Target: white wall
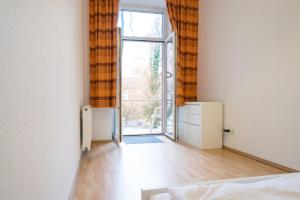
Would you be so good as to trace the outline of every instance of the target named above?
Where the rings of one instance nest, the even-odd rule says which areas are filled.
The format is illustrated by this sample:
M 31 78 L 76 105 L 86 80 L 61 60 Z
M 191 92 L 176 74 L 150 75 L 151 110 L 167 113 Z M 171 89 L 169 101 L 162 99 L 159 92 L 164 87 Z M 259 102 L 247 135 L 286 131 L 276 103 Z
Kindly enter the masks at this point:
M 114 130 L 114 109 L 112 108 L 93 108 L 92 113 L 93 111 L 93 119 L 92 136 L 92 140 L 112 140 L 112 133 Z
M 27 199 L 34 200 L 40 199 L 47 200 L 66 200 L 70 192 L 80 157 L 80 107 L 83 102 L 83 60 L 82 56 L 83 38 L 82 28 L 83 16 L 82 1 L 78 0 L 0 0 L 0 113 L 0 199 L 21 200 Z
M 200 0 L 199 53 L 199 100 L 220 100 L 224 102 L 224 118 L 225 128 L 234 129 L 234 135 L 225 135 L 225 145 L 292 168 L 300 170 L 300 136 L 299 131 L 300 113 L 300 37 L 300 0 L 293 0 Z

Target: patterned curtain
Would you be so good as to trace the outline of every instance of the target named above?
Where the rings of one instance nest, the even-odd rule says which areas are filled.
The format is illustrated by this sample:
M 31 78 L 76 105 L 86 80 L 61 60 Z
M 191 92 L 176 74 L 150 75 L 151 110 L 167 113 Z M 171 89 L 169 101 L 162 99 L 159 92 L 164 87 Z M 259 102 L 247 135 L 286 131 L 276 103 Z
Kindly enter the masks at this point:
M 172 27 L 176 34 L 177 49 L 176 52 L 176 105 L 180 106 L 184 104 L 184 102 L 193 101 L 197 101 L 197 63 L 198 29 L 198 0 L 166 0 L 167 7 L 168 13 Z
M 117 24 L 119 0 L 89 0 L 89 24 L 90 30 L 89 34 L 90 44 L 90 104 L 94 107 L 116 107 L 116 97 L 117 93 L 116 89 L 117 69 Z

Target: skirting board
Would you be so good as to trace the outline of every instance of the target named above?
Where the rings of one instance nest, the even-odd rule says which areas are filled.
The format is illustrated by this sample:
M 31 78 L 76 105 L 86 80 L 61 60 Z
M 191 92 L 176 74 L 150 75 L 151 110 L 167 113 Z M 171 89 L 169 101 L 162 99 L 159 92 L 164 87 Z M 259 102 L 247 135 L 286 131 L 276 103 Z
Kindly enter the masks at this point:
M 107 143 L 112 142 L 112 140 L 92 140 L 92 143 Z
M 223 149 L 226 149 L 227 150 L 241 155 L 258 161 L 271 166 L 281 169 L 288 172 L 299 172 L 299 171 L 282 165 L 266 160 L 250 154 L 233 148 L 223 145 Z
M 72 185 L 71 191 L 70 191 L 69 195 L 68 200 L 73 200 L 74 195 L 77 182 L 78 177 L 79 175 L 79 171 L 81 166 L 83 153 L 81 152 L 80 158 L 77 168 L 74 178 Z

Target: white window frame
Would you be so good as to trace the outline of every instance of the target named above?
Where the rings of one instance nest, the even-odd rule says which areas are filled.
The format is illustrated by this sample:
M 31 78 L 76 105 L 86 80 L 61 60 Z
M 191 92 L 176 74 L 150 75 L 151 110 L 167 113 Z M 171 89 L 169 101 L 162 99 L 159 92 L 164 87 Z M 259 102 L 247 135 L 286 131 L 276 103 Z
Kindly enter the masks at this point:
M 152 8 L 134 7 L 130 6 L 125 6 L 123 5 L 120 10 L 121 19 L 121 27 L 123 27 L 123 11 L 147 13 L 157 14 L 161 14 L 162 16 L 162 36 L 161 38 L 157 37 L 150 37 L 128 36 L 124 36 L 123 33 L 123 29 L 121 28 L 122 32 L 121 33 L 121 42 L 125 41 L 146 42 L 154 42 L 161 43 L 162 45 L 162 85 L 161 89 L 162 94 L 161 105 L 162 111 L 161 109 L 162 127 L 161 134 L 165 134 L 166 130 L 165 131 L 166 120 L 165 118 L 166 114 L 166 110 L 165 106 L 166 96 L 165 92 L 166 90 L 166 85 L 165 81 L 166 81 L 164 74 L 165 74 L 166 55 L 166 51 L 165 42 L 168 36 L 167 33 L 167 17 L 166 10 L 162 9 Z M 120 114 L 121 116 L 121 111 Z
M 123 31 L 124 31 L 122 28 L 122 40 L 127 41 L 135 41 L 154 42 L 159 42 L 163 43 L 165 41 L 166 37 L 167 28 L 166 25 L 167 25 L 166 20 L 166 12 L 163 10 L 147 8 L 129 7 L 123 6 L 121 9 L 121 25 L 123 28 L 123 24 L 122 16 L 123 11 L 135 12 L 144 13 L 157 14 L 161 14 L 162 16 L 162 36 L 161 38 L 157 37 L 148 37 L 130 36 L 124 36 Z

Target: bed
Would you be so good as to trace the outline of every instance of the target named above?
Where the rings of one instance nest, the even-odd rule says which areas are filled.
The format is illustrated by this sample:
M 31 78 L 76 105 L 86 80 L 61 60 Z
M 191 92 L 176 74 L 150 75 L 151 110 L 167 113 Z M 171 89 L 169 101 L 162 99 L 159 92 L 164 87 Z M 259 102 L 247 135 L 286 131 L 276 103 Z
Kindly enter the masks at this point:
M 165 187 L 159 188 L 143 188 L 141 194 L 143 200 L 194 200 L 199 199 L 203 200 L 208 199 L 243 199 L 263 199 L 300 200 L 300 173 L 290 173 L 286 174 L 280 174 L 276 175 L 252 177 L 244 178 L 220 180 L 214 181 L 200 182 L 178 186 Z

